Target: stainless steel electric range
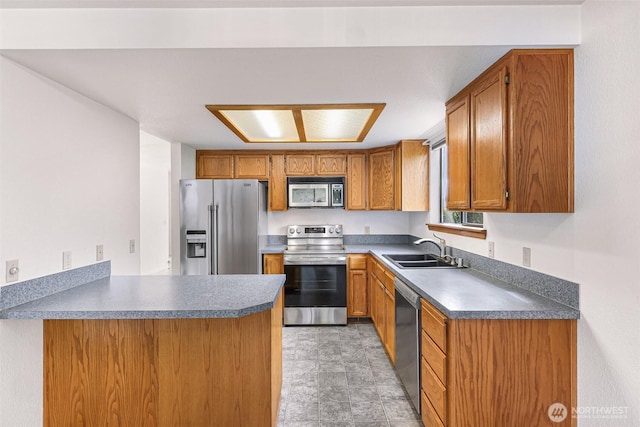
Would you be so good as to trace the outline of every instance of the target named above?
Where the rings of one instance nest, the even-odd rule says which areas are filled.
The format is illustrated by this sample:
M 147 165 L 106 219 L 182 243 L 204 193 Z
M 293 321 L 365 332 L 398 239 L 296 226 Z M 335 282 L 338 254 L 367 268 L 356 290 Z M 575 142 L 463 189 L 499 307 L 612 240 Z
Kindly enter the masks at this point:
M 284 321 L 284 325 L 343 325 L 347 324 L 346 299 L 346 251 L 343 244 L 343 226 L 335 225 L 290 225 L 287 229 L 287 248 L 284 254 L 284 267 L 286 275 Z

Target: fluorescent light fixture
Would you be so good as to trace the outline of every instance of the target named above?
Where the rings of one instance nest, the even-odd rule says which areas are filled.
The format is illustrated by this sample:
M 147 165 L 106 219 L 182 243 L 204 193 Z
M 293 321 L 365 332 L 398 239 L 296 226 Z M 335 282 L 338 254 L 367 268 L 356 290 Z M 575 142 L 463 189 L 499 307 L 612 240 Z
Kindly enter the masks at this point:
M 300 105 L 207 105 L 206 108 L 220 120 L 244 142 L 362 142 L 382 111 L 386 104 L 322 104 Z

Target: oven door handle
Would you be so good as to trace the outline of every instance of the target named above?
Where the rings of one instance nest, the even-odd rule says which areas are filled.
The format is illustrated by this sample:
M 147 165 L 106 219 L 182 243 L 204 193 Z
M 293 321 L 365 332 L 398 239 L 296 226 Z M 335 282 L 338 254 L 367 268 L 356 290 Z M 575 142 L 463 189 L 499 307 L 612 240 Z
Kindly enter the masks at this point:
M 284 265 L 346 265 L 346 256 L 342 257 L 328 256 L 320 256 L 315 255 L 313 256 L 298 256 L 292 257 L 284 256 Z

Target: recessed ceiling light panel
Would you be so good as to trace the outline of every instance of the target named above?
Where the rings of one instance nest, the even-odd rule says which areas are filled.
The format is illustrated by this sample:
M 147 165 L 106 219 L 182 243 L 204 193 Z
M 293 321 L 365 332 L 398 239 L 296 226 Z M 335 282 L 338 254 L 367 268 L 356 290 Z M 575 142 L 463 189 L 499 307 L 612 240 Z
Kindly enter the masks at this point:
M 245 142 L 362 142 L 386 104 L 312 104 L 310 105 L 207 105 L 206 107 L 231 130 Z

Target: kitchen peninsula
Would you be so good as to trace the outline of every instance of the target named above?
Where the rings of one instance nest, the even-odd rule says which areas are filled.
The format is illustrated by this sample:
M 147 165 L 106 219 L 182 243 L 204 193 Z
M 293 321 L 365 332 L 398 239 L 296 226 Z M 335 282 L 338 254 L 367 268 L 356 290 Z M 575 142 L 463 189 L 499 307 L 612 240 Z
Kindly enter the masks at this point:
M 17 319 L 44 319 L 44 425 L 204 425 L 211 426 L 276 425 L 282 380 L 282 289 L 285 275 L 234 275 L 230 276 L 110 276 L 0 311 L 0 318 Z

